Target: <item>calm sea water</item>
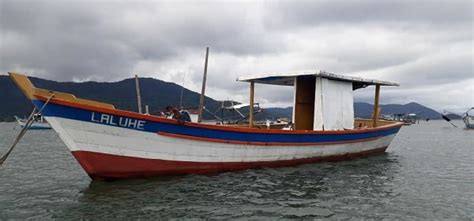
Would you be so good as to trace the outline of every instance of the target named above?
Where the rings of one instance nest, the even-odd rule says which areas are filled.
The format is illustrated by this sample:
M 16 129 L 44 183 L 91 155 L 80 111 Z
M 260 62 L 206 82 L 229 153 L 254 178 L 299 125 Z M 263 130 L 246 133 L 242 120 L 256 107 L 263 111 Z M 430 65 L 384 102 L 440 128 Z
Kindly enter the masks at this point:
M 108 182 L 91 181 L 53 131 L 29 131 L 0 170 L 0 219 L 66 219 L 75 218 L 98 219 L 133 218 L 185 219 L 189 218 L 232 219 L 259 219 L 300 218 L 346 220 L 355 219 L 401 219 L 405 220 L 422 219 L 448 219 L 474 220 L 474 131 L 455 128 L 442 121 L 431 121 L 402 128 L 385 155 L 343 162 L 310 164 L 286 168 L 250 170 L 212 175 L 194 175 Z M 0 123 L 0 154 L 4 153 L 19 131 L 14 123 Z M 461 126 L 462 122 L 454 122 Z

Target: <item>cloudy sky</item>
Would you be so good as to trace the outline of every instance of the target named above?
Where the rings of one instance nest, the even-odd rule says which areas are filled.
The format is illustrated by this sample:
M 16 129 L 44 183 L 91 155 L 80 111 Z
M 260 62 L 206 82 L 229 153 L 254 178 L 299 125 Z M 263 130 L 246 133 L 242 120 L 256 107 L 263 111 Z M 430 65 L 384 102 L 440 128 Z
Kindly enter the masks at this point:
M 473 2 L 468 0 L 434 1 L 369 1 L 357 0 L 313 1 L 138 1 L 44 1 L 0 0 L 0 72 L 4 74 L 11 70 L 22 71 L 34 76 L 61 81 L 117 81 L 138 74 L 144 77 L 152 77 L 181 84 L 185 74 L 185 86 L 195 91 L 200 91 L 206 45 L 210 47 L 207 95 L 217 99 L 247 100 L 248 84 L 234 81 L 239 76 L 267 73 L 282 73 L 301 70 L 325 70 L 330 72 L 399 82 L 401 87 L 382 90 L 382 103 L 406 103 L 414 101 L 439 110 L 474 106 L 473 39 Z M 293 94 L 291 88 L 258 85 L 256 89 L 256 101 L 269 106 L 290 106 Z M 356 91 L 356 100 L 372 102 L 373 88 Z

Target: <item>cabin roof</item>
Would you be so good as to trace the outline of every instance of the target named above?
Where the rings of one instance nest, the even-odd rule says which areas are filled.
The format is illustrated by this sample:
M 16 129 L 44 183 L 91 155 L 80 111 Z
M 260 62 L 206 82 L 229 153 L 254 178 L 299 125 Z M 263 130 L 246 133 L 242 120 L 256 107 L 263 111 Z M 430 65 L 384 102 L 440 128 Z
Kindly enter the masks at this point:
M 364 88 L 370 85 L 395 86 L 399 86 L 399 84 L 392 82 L 369 79 L 358 77 L 340 75 L 331 73 L 324 71 L 318 71 L 314 72 L 298 72 L 282 74 L 268 74 L 252 76 L 244 77 L 239 77 L 236 81 L 249 82 L 254 81 L 255 83 L 276 85 L 287 86 L 293 86 L 294 82 L 294 77 L 305 76 L 313 76 L 325 78 L 333 80 L 349 82 L 353 82 L 353 89 L 355 90 L 360 88 Z

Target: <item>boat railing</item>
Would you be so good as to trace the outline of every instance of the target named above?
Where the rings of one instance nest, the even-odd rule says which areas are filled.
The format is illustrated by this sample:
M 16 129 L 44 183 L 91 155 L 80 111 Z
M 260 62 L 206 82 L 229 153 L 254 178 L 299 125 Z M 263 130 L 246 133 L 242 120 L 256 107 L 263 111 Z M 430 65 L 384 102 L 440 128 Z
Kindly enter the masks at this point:
M 364 119 L 356 118 L 354 121 L 354 126 L 355 130 L 357 128 L 373 128 L 373 119 Z M 392 124 L 397 121 L 384 120 L 380 119 L 378 120 L 377 121 L 377 127 L 384 126 Z
M 263 123 L 254 123 L 252 127 L 252 128 L 256 129 L 269 130 L 267 129 L 274 130 L 288 130 L 289 124 L 273 124 L 269 125 L 269 126 Z M 356 118 L 354 121 L 354 130 L 362 129 L 373 128 L 372 123 L 373 125 L 373 119 L 366 119 Z M 397 122 L 398 121 L 385 120 L 379 119 L 377 122 L 377 127 L 380 127 L 393 124 Z M 224 124 L 223 126 L 229 127 L 240 128 L 247 128 L 250 126 L 247 124 L 244 123 L 240 124 Z

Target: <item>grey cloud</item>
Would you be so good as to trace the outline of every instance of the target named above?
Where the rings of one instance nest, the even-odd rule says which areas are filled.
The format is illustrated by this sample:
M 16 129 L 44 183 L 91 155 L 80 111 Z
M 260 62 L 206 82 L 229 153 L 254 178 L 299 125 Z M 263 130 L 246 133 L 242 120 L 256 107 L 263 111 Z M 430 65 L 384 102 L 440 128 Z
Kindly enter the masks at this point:
M 305 2 L 248 2 L 234 3 L 212 2 L 161 2 L 145 1 L 132 3 L 123 1 L 16 1 L 0 0 L 0 71 L 4 72 L 14 69 L 38 76 L 61 81 L 76 80 L 116 81 L 135 73 L 145 76 L 151 76 L 181 84 L 182 72 L 186 72 L 186 86 L 199 92 L 203 68 L 205 47 L 210 45 L 211 49 L 208 84 L 208 95 L 221 99 L 232 98 L 247 99 L 248 84 L 235 82 L 236 77 L 250 74 L 296 70 L 316 70 L 321 69 L 336 73 L 361 75 L 400 82 L 401 88 L 388 89 L 384 97 L 387 101 L 399 102 L 411 100 L 425 100 L 434 105 L 472 105 L 469 101 L 440 99 L 434 100 L 429 97 L 440 97 L 443 93 L 433 88 L 461 88 L 458 94 L 469 93 L 469 86 L 464 83 L 473 79 L 472 64 L 472 1 L 327 1 Z M 291 89 L 259 87 L 256 95 L 262 102 L 282 104 L 291 103 L 292 97 Z M 367 91 L 367 95 L 356 93 L 357 99 L 366 99 L 371 93 Z
M 403 88 L 410 88 L 422 86 L 447 84 L 466 81 L 466 80 L 474 78 L 472 58 L 472 51 L 467 50 L 472 47 L 472 42 L 463 42 L 465 43 L 454 46 L 456 47 L 449 46 L 441 48 L 426 55 L 420 55 L 417 59 L 413 59 L 409 62 L 402 65 L 390 67 L 380 70 L 374 71 L 384 73 L 385 77 L 391 80 L 399 79 L 398 81 L 402 84 Z
M 251 54 L 270 53 L 282 48 L 271 45 L 277 40 L 266 36 L 263 31 L 250 25 L 254 20 L 242 19 L 239 15 L 244 9 L 237 10 L 219 5 L 208 4 L 209 8 L 204 10 L 199 5 L 185 4 L 157 4 L 150 2 L 137 5 L 120 2 L 105 2 L 94 4 L 87 2 L 25 2 L 3 1 L 1 5 L 1 36 L 18 35 L 20 38 L 2 39 L 2 48 L 1 59 L 1 70 L 4 71 L 17 67 L 18 62 L 22 68 L 35 69 L 38 74 L 43 71 L 59 80 L 67 80 L 72 78 L 81 79 L 108 80 L 112 75 L 114 80 L 128 75 L 136 63 L 143 60 L 163 60 L 212 45 L 214 51 L 236 54 Z M 22 51 L 11 47 L 22 44 Z
M 267 6 L 269 9 L 266 15 L 273 19 L 267 19 L 267 25 L 273 27 L 286 27 L 290 25 L 298 27 L 312 25 L 317 25 L 327 23 L 346 23 L 350 24 L 367 22 L 371 23 L 404 22 L 419 22 L 435 24 L 451 25 L 458 22 L 465 23 L 469 23 L 472 18 L 472 2 L 460 0 L 448 1 L 434 1 L 430 0 L 412 1 L 396 1 L 392 0 L 386 1 L 362 0 L 356 1 L 299 1 L 295 2 L 285 1 L 281 1 L 276 4 L 271 4 Z
M 1 47 L 3 51 L 0 55 L 1 63 L 1 69 L 5 71 L 16 67 L 16 64 L 21 63 L 21 68 L 36 69 L 32 74 L 54 76 L 58 80 L 69 80 L 76 79 L 83 80 L 91 78 L 95 80 L 108 80 L 107 75 L 115 74 L 121 76 L 128 72 L 133 64 L 133 55 L 126 47 L 122 47 L 110 39 L 106 39 L 102 37 L 100 26 L 96 24 L 98 20 L 98 14 L 90 10 L 89 14 L 81 13 L 88 10 L 86 6 L 75 3 L 65 3 L 51 4 L 43 2 L 38 3 L 28 2 L 18 2 L 19 6 L 9 1 L 2 3 L 2 20 L 1 26 L 2 42 Z

